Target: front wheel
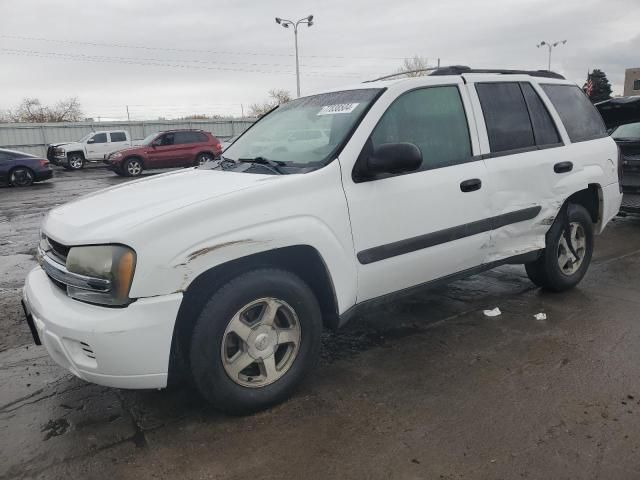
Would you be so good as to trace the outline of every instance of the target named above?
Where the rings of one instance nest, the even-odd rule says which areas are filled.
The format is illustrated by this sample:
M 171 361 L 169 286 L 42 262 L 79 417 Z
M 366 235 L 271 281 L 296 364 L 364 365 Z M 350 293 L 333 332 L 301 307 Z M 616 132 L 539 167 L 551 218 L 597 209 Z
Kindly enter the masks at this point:
M 573 288 L 582 280 L 589 266 L 593 252 L 594 238 L 593 225 L 591 217 L 587 210 L 581 205 L 568 204 L 566 213 L 563 209 L 546 236 L 546 247 L 541 256 L 535 261 L 525 265 L 526 271 L 529 277 L 536 285 L 552 291 L 559 292 Z
M 85 164 L 85 159 L 81 154 L 77 153 L 73 153 L 68 155 L 68 161 L 66 166 L 68 170 L 79 170 L 83 168 Z
M 139 158 L 130 158 L 125 161 L 123 165 L 122 170 L 126 176 L 132 177 L 139 176 L 142 172 L 143 168 L 142 163 Z
M 244 414 L 258 411 L 285 400 L 306 376 L 315 363 L 319 354 L 322 325 L 320 308 L 313 292 L 300 278 L 289 272 L 273 269 L 262 269 L 246 273 L 236 278 L 213 294 L 198 317 L 192 334 L 190 360 L 193 379 L 200 393 L 218 409 L 235 414 Z

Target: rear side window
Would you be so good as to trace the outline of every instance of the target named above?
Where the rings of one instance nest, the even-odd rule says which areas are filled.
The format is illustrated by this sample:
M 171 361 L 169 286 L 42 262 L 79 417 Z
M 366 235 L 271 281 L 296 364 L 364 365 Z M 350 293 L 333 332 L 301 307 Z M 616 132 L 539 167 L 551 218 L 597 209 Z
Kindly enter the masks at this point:
M 394 101 L 383 115 L 370 137 L 373 149 L 384 143 L 410 142 L 418 146 L 423 154 L 422 170 L 426 170 L 454 165 L 470 161 L 471 157 L 470 137 L 464 108 L 457 86 L 444 86 L 442 87 L 431 87 L 407 92 Z
M 489 139 L 491 152 L 495 153 L 528 148 L 536 146 L 531 122 L 523 94 L 518 83 L 514 82 L 505 82 L 503 83 L 479 83 L 475 85 L 481 105 Z
M 188 131 L 182 132 L 175 132 L 175 144 L 183 144 L 194 143 L 207 142 L 206 137 L 203 133 Z
M 524 82 L 520 84 L 528 109 L 533 128 L 536 145 L 541 146 L 547 146 L 562 143 L 554 123 L 548 111 L 540 98 L 534 89 L 531 84 Z
M 596 109 L 591 103 L 582 90 L 576 86 L 572 85 L 559 85 L 547 84 L 542 87 L 557 111 L 563 123 L 572 142 L 580 142 L 604 137 L 607 135 L 605 126 L 600 115 Z
M 124 132 L 113 132 L 111 133 L 110 134 L 111 142 L 122 142 L 126 141 L 126 136 Z
M 94 134 L 93 139 L 94 143 L 107 143 L 107 134 L 105 133 L 100 133 L 95 135 Z

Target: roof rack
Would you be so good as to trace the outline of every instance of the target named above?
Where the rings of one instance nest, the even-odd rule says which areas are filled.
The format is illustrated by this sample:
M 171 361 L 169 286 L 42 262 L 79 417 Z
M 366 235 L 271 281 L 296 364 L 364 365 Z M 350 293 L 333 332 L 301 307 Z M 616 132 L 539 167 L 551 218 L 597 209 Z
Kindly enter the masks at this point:
M 461 75 L 467 73 L 480 73 L 499 74 L 512 75 L 516 74 L 565 80 L 565 77 L 555 72 L 547 70 L 520 70 L 498 69 L 473 69 L 467 66 L 459 65 L 453 65 L 455 66 L 435 67 L 427 68 L 395 73 L 363 82 L 366 83 L 388 79 L 412 73 L 431 72 L 428 74 L 433 76 L 450 75 Z

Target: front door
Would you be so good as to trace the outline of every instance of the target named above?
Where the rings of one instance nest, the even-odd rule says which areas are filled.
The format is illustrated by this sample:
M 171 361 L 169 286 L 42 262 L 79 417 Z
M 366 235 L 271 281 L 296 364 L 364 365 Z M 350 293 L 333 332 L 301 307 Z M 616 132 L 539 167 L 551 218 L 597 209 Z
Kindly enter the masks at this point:
M 359 180 L 343 167 L 343 182 L 347 198 L 358 265 L 358 302 L 467 270 L 482 263 L 484 246 L 490 238 L 491 221 L 486 187 L 487 174 L 484 162 L 473 154 L 478 147 L 474 124 L 470 124 L 469 104 L 463 83 L 450 85 L 430 86 L 403 93 L 393 100 L 386 100 L 389 105 L 366 142 L 356 166 L 380 145 L 387 143 L 409 142 L 419 146 L 423 157 L 422 167 L 411 173 Z M 385 102 L 384 95 L 378 102 Z
M 175 135 L 173 132 L 169 132 L 162 135 L 154 141 L 154 144 L 148 148 L 147 155 L 147 161 L 145 167 L 148 168 L 167 168 L 173 166 L 175 163 L 176 151 L 175 153 L 174 140 Z
M 109 147 L 110 143 L 107 137 L 107 133 L 96 133 L 92 138 L 88 140 L 86 145 L 87 155 L 87 160 L 99 160 L 103 159 L 105 154 L 109 152 Z

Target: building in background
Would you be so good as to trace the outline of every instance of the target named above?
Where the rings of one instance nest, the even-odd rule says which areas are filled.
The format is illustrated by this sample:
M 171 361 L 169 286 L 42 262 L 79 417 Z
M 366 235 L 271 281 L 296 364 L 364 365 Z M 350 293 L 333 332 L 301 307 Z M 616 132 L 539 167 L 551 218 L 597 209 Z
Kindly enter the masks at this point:
M 624 96 L 640 95 L 640 68 L 630 68 L 625 70 Z

